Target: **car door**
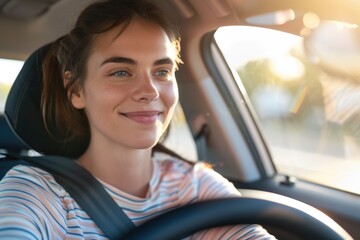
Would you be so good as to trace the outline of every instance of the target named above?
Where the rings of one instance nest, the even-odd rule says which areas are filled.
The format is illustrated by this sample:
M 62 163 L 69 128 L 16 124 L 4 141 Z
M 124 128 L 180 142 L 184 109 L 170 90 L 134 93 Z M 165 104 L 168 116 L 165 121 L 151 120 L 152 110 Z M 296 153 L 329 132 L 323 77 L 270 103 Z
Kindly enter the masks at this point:
M 222 93 L 236 123 L 242 133 L 260 175 L 257 180 L 244 181 L 235 177 L 233 180 L 238 188 L 255 189 L 268 191 L 291 197 L 311 205 L 325 212 L 342 226 L 356 239 L 360 237 L 359 227 L 360 219 L 360 190 L 359 179 L 360 167 L 359 111 L 357 104 L 359 98 L 360 82 L 346 75 L 335 74 L 311 58 L 304 48 L 304 38 L 289 33 L 256 26 L 235 26 L 220 28 L 204 42 L 205 47 L 210 53 L 206 59 L 212 67 L 208 68 Z M 338 44 L 334 38 L 333 43 L 322 44 Z M 213 67 L 224 65 L 219 68 Z
M 195 10 L 192 16 L 183 14 L 186 19 L 181 27 L 183 39 L 183 56 L 186 66 L 180 69 L 178 76 L 182 104 L 190 127 L 197 140 L 200 159 L 210 162 L 213 168 L 232 181 L 245 195 L 254 193 L 245 189 L 269 191 L 296 199 L 320 209 L 336 221 L 356 239 L 360 238 L 359 223 L 360 198 L 359 177 L 359 145 L 357 113 L 358 83 L 345 77 L 333 76 L 319 65 L 316 57 L 309 55 L 304 44 L 304 37 L 321 22 L 329 17 L 339 17 L 334 10 L 341 8 L 351 16 L 351 5 L 343 6 L 339 3 L 322 1 L 312 4 L 308 2 L 296 3 L 292 1 L 274 1 L 274 5 L 267 5 L 262 1 L 245 1 L 209 2 L 200 9 L 200 3 L 195 0 L 189 3 Z M 342 15 L 345 20 L 349 20 L 348 15 Z

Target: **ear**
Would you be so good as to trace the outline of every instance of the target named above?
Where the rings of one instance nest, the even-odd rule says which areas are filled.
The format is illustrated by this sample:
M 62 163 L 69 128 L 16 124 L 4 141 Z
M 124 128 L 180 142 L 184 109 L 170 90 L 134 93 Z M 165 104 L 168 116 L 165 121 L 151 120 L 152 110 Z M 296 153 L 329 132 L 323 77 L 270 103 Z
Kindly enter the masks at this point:
M 85 108 L 85 103 L 84 94 L 82 88 L 74 86 L 68 90 L 68 98 L 73 106 L 74 107 L 78 109 L 82 109 Z M 63 79 L 64 87 L 65 87 L 69 84 L 71 79 L 71 75 L 72 75 L 70 71 L 65 71 Z M 73 89 L 76 88 L 75 90 Z

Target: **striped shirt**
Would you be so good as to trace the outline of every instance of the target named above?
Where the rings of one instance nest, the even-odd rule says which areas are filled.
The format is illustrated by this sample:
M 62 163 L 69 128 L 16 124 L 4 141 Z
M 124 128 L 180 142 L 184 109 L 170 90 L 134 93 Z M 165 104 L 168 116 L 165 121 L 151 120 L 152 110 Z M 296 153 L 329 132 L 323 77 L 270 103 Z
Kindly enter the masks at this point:
M 0 239 L 108 239 L 102 232 L 69 194 L 54 179 L 52 175 L 38 168 L 30 166 L 18 165 L 11 169 L 0 182 Z M 149 220 L 162 213 L 174 208 L 201 200 L 223 197 L 239 196 L 239 193 L 233 185 L 220 175 L 203 164 L 199 163 L 192 165 L 186 162 L 174 159 L 154 160 L 153 174 L 150 181 L 148 193 L 145 198 L 136 197 L 121 191 L 110 185 L 99 180 L 118 205 L 122 207 L 127 216 L 137 225 Z M 235 226 L 221 227 L 203 231 L 195 234 L 189 239 L 248 239 L 275 239 L 262 228 L 256 225 L 237 225 Z

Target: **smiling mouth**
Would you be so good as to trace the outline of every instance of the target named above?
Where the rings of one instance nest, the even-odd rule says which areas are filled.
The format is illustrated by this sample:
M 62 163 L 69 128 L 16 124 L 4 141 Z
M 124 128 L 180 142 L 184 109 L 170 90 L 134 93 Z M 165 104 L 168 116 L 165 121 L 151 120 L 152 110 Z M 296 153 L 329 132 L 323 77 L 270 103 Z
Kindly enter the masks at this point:
M 157 121 L 162 113 L 163 112 L 157 111 L 140 111 L 136 112 L 132 112 L 122 113 L 119 114 L 129 119 L 138 123 L 144 124 L 148 125 L 153 124 Z

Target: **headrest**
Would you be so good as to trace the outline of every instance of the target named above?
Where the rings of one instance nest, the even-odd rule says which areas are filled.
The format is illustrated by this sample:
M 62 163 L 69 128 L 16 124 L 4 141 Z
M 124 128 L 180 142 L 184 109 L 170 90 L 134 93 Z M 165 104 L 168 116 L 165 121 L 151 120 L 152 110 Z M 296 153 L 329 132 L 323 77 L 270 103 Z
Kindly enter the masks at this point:
M 56 140 L 46 131 L 42 118 L 41 107 L 42 77 L 42 66 L 44 58 L 51 45 L 49 44 L 34 52 L 25 62 L 12 87 L 8 96 L 5 107 L 5 115 L 13 130 L 21 140 L 25 143 L 32 149 L 42 154 L 49 155 L 59 155 L 73 158 L 77 158 L 84 152 L 88 145 L 89 139 L 84 139 L 80 141 L 67 141 L 67 142 Z

